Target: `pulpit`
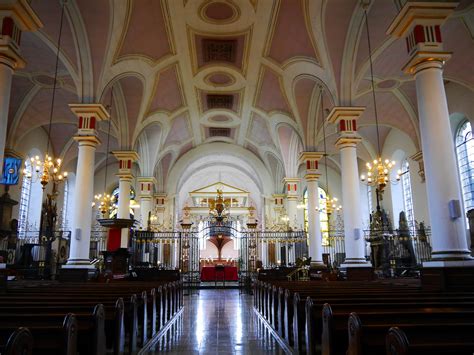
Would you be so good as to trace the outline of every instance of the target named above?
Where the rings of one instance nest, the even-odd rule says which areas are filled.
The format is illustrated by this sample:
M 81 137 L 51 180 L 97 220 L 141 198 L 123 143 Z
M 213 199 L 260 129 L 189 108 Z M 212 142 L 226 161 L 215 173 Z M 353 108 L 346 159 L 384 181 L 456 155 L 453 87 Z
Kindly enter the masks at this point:
M 107 239 L 107 250 L 102 252 L 104 259 L 105 274 L 111 275 L 115 278 L 119 278 L 127 276 L 129 272 L 130 257 L 131 255 L 127 249 L 128 248 L 120 248 L 121 232 L 122 228 L 129 228 L 134 225 L 135 221 L 131 219 L 99 219 L 98 222 L 108 230 Z
M 129 271 L 129 263 L 131 254 L 126 248 L 120 248 L 114 251 L 103 251 L 102 253 L 104 256 L 104 266 L 106 275 L 113 275 L 114 278 L 118 278 L 127 276 Z

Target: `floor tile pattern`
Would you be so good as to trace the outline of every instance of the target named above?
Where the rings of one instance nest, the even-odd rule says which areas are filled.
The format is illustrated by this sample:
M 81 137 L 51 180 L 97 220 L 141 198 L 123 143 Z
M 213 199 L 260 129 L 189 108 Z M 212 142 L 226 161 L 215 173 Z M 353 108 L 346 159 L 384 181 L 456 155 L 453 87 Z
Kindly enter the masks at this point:
M 254 313 L 252 306 L 252 296 L 239 294 L 239 290 L 231 289 L 221 289 L 217 290 L 205 289 L 196 294 L 185 297 L 185 307 L 182 315 L 177 323 L 161 340 L 150 354 L 227 354 L 284 354 L 276 341 L 261 324 Z

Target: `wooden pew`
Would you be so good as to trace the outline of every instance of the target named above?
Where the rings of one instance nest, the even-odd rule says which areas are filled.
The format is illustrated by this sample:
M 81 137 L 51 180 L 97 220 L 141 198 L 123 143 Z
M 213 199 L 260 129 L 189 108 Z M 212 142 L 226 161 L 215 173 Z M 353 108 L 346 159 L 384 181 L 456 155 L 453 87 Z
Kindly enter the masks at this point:
M 474 347 L 472 333 L 472 328 L 458 327 L 452 328 L 456 333 L 456 338 L 447 340 L 446 329 L 433 329 L 433 327 L 426 329 L 422 329 L 422 326 L 418 326 L 416 330 L 410 329 L 403 330 L 397 327 L 390 328 L 386 337 L 386 355 L 401 355 L 418 354 L 422 355 L 435 354 L 466 355 L 471 355 L 474 351 Z M 420 332 L 425 335 L 420 337 Z M 469 332 L 467 335 L 465 331 Z M 448 334 L 451 335 L 450 331 Z
M 6 340 L 6 344 L 3 344 L 3 334 L 0 333 L 0 350 L 1 354 L 8 355 L 19 355 L 17 354 L 26 355 L 33 355 L 33 337 L 29 329 L 24 327 L 20 327 L 10 334 Z
M 143 347 L 150 338 L 155 335 L 162 325 L 178 312 L 182 306 L 182 282 L 174 282 L 170 284 L 160 284 L 157 292 L 155 288 L 156 283 L 137 283 L 102 285 L 81 284 L 77 285 L 69 284 L 65 287 L 58 287 L 53 294 L 48 287 L 39 287 L 10 289 L 8 293 L 0 296 L 0 315 L 6 311 L 17 311 L 20 315 L 26 311 L 51 312 L 55 310 L 64 311 L 72 309 L 77 311 L 81 322 L 84 310 L 93 305 L 99 300 L 104 300 L 105 305 L 104 310 L 110 310 L 107 319 L 104 315 L 104 329 L 101 339 L 108 338 L 109 349 L 113 348 L 114 354 L 122 354 L 126 346 L 131 354 L 139 348 Z M 146 287 L 138 301 L 136 296 L 130 296 L 130 300 L 125 304 L 118 295 L 129 294 L 142 287 Z M 128 336 L 125 344 L 124 337 L 127 332 Z

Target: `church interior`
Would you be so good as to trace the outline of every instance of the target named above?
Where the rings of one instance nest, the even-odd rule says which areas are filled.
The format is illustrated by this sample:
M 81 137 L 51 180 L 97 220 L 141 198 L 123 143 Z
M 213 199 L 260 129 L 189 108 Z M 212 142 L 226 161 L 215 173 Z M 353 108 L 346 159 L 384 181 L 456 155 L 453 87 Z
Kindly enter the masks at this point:
M 0 202 L 0 354 L 10 354 L 293 354 L 474 354 L 474 175 L 474 0 L 0 0 L 0 158 L 2 162 Z

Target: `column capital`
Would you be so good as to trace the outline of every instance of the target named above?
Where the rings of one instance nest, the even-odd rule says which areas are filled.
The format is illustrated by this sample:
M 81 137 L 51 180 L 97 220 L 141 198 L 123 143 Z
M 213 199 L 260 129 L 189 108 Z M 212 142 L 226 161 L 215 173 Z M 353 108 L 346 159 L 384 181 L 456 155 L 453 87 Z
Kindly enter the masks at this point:
M 97 136 L 93 135 L 85 136 L 77 135 L 73 137 L 74 140 L 79 143 L 79 146 L 91 146 L 96 147 L 96 146 L 101 144 L 101 141 Z
M 272 194 L 272 198 L 274 199 L 275 208 L 283 207 L 284 201 L 284 200 L 286 197 L 286 195 L 284 194 Z
M 26 66 L 26 62 L 20 53 L 21 31 L 36 31 L 43 26 L 40 20 L 26 0 L 3 0 L 0 4 L 0 62 L 14 69 L 20 69 Z
M 443 50 L 443 45 L 440 27 L 454 11 L 458 4 L 457 2 L 412 2 L 408 1 L 403 7 L 399 13 L 392 22 L 386 32 L 387 34 L 397 38 L 405 37 L 407 50 L 410 57 L 407 63 L 402 69 L 406 74 L 415 74 L 422 69 L 431 68 L 437 68 L 441 69 L 446 61 L 451 57 L 451 53 Z
M 289 200 L 298 198 L 298 185 L 301 180 L 300 178 L 285 177 L 283 180 L 285 182 L 287 190 L 287 197 Z
M 337 125 L 339 136 L 335 143 L 336 147 L 340 149 L 346 147 L 356 147 L 357 143 L 361 142 L 361 138 L 357 131 L 357 122 L 365 111 L 365 107 L 349 107 L 341 106 L 339 107 L 334 107 L 328 116 L 327 120 L 329 123 L 333 123 Z
M 69 104 L 69 107 L 78 119 L 78 127 L 77 136 L 84 137 L 90 136 L 97 137 L 97 123 L 104 120 L 108 120 L 110 118 L 109 114 L 105 108 L 102 104 Z
M 158 206 L 164 206 L 166 201 L 167 195 L 166 193 L 157 193 L 153 195 L 154 197 L 155 205 Z
M 319 160 L 324 156 L 324 152 L 301 152 L 299 158 L 299 164 L 305 164 L 306 168 L 305 181 L 313 181 L 318 179 L 320 175 L 319 173 L 318 166 Z
M 120 179 L 125 178 L 133 178 L 132 171 L 132 167 L 133 163 L 137 161 L 139 158 L 138 152 L 128 150 L 126 151 L 112 151 L 112 154 L 116 157 L 119 162 L 119 170 L 117 175 Z
M 153 177 L 139 177 L 138 176 L 137 181 L 139 185 L 139 197 L 142 198 L 147 197 L 151 199 L 153 195 L 154 189 L 154 187 L 156 183 L 156 179 Z

